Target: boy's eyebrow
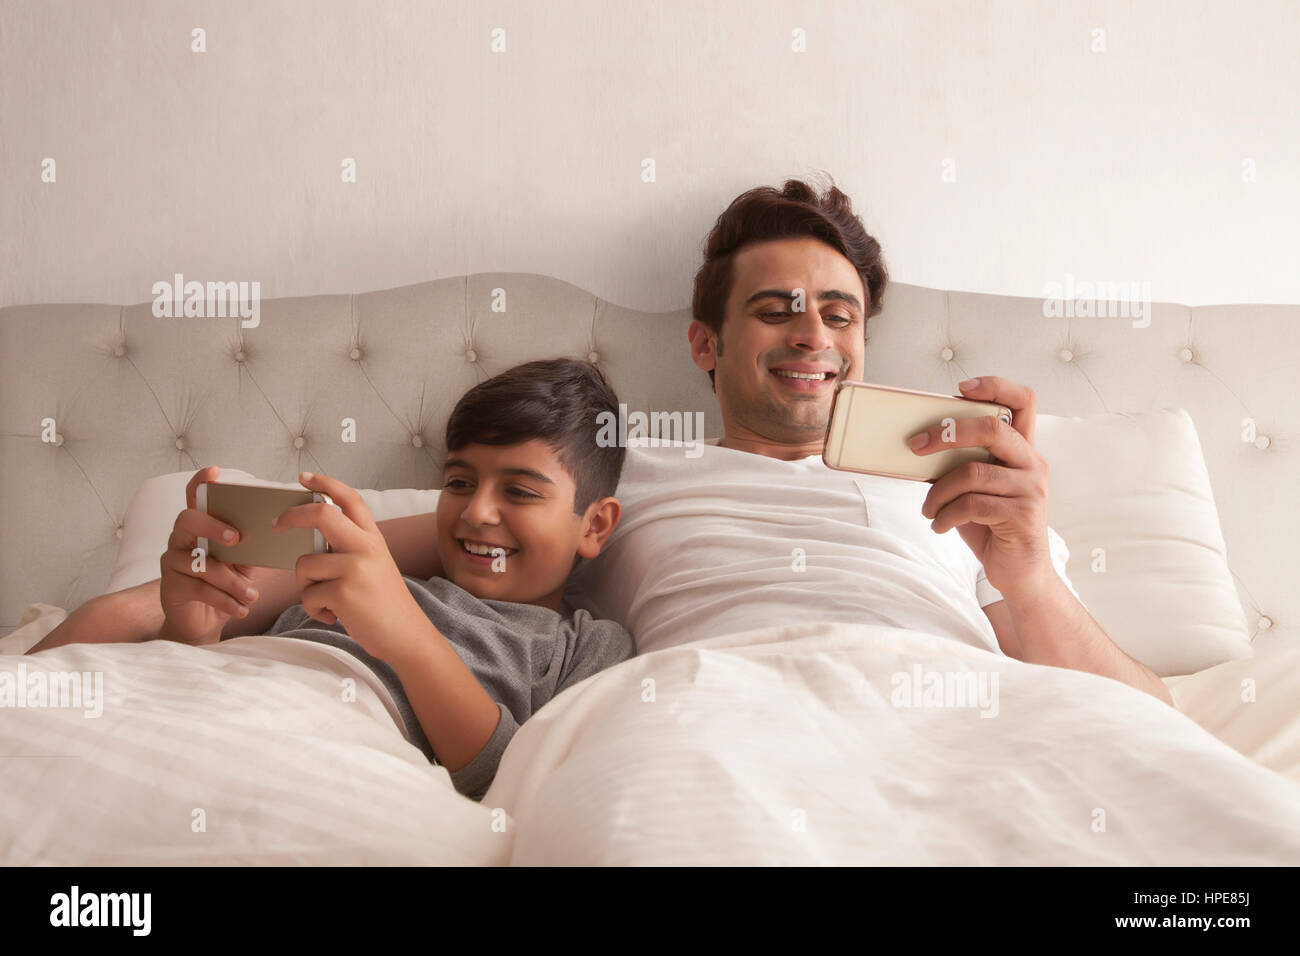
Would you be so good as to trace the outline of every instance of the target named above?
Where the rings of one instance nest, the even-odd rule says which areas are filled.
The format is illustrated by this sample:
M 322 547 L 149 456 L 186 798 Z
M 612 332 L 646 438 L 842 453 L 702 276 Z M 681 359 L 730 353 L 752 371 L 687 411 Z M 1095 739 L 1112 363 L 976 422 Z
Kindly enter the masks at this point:
M 794 296 L 793 290 L 771 289 L 762 289 L 747 298 L 744 303 L 745 307 L 761 299 L 770 298 L 778 298 L 793 302 Z M 816 300 L 838 300 L 850 304 L 860 311 L 862 307 L 861 303 L 855 295 L 838 290 L 823 290 L 818 295 Z
M 544 474 L 532 469 L 517 467 L 501 469 L 501 473 L 507 475 L 516 475 L 533 478 L 538 481 L 553 485 L 556 483 Z M 453 467 L 462 467 L 474 472 L 473 468 L 465 459 L 452 457 L 444 463 L 444 471 Z

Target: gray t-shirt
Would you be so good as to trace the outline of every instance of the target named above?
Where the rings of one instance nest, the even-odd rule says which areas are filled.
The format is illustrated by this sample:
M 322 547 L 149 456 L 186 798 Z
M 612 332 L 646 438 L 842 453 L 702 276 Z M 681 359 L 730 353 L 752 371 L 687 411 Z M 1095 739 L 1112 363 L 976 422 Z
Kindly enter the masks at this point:
M 403 576 L 416 602 L 497 704 L 501 715 L 494 734 L 469 764 L 449 774 L 458 792 L 476 800 L 481 799 L 494 777 L 503 752 L 519 726 L 556 694 L 605 668 L 632 657 L 636 649 L 630 634 L 615 621 L 594 619 L 589 612 L 563 604 L 563 613 L 539 606 L 488 599 L 482 601 L 441 576 L 424 581 Z M 439 763 L 392 666 L 368 653 L 348 635 L 342 624 L 326 625 L 309 617 L 300 603 L 284 611 L 267 634 L 315 641 L 347 650 L 367 664 L 387 686 L 401 713 L 409 739 L 434 763 Z

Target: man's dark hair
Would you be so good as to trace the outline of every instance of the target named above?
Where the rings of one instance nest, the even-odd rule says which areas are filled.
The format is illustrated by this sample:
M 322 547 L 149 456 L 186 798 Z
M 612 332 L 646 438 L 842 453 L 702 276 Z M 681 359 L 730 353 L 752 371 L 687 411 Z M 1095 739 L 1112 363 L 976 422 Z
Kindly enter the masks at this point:
M 716 334 L 721 348 L 721 330 L 733 281 L 733 259 L 739 250 L 749 244 L 768 240 L 809 237 L 821 240 L 846 257 L 856 268 L 868 297 L 865 319 L 880 313 L 888 277 L 879 242 L 867 232 L 860 218 L 854 214 L 850 199 L 827 177 L 829 188 L 820 197 L 813 187 L 800 180 L 788 179 L 780 191 L 772 187 L 757 187 L 738 196 L 718 218 L 705 243 L 703 263 L 696 274 L 692 306 L 693 316 Z M 714 371 L 709 370 L 711 385 L 715 382 Z
M 622 446 L 598 444 L 599 413 L 608 411 L 616 422 L 620 403 L 598 368 L 591 363 L 561 357 L 522 363 L 473 387 L 458 401 L 449 418 L 446 429 L 446 449 L 450 454 L 470 444 L 509 445 L 537 439 L 547 442 L 576 484 L 574 513 L 582 515 L 593 501 L 615 494 L 620 479 L 626 451 Z

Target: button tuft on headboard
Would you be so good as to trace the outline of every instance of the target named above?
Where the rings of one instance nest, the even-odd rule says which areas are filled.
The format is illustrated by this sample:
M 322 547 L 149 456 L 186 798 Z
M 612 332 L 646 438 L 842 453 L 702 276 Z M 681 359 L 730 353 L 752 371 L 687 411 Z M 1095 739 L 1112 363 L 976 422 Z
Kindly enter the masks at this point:
M 941 358 L 945 361 L 952 361 L 955 356 L 955 352 L 951 347 L 945 346 L 941 352 Z

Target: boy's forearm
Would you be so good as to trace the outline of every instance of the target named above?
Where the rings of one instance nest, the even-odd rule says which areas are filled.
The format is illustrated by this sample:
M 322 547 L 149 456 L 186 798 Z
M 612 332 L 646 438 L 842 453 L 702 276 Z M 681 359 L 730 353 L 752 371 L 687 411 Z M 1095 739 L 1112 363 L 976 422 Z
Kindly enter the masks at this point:
M 90 599 L 75 610 L 58 626 L 26 653 L 30 654 L 68 644 L 138 642 L 155 638 L 163 622 L 163 616 L 159 599 L 159 580 L 155 579 L 137 586 Z
M 160 580 L 156 578 L 137 586 L 97 597 L 85 602 L 27 653 L 34 653 L 67 644 L 139 642 L 156 638 L 164 620 L 159 597 Z M 443 574 L 436 548 L 436 513 L 426 513 L 377 523 L 401 572 L 412 577 L 426 579 Z M 255 567 L 250 574 L 260 595 L 245 618 L 231 617 L 222 631 L 222 638 L 265 633 L 284 610 L 301 599 L 293 571 Z
M 412 618 L 405 631 L 410 637 L 401 653 L 391 655 L 388 661 L 397 673 L 418 720 L 440 763 L 450 771 L 460 770 L 474 759 L 495 733 L 501 714 L 497 704 L 430 620 L 420 614 L 419 619 Z

